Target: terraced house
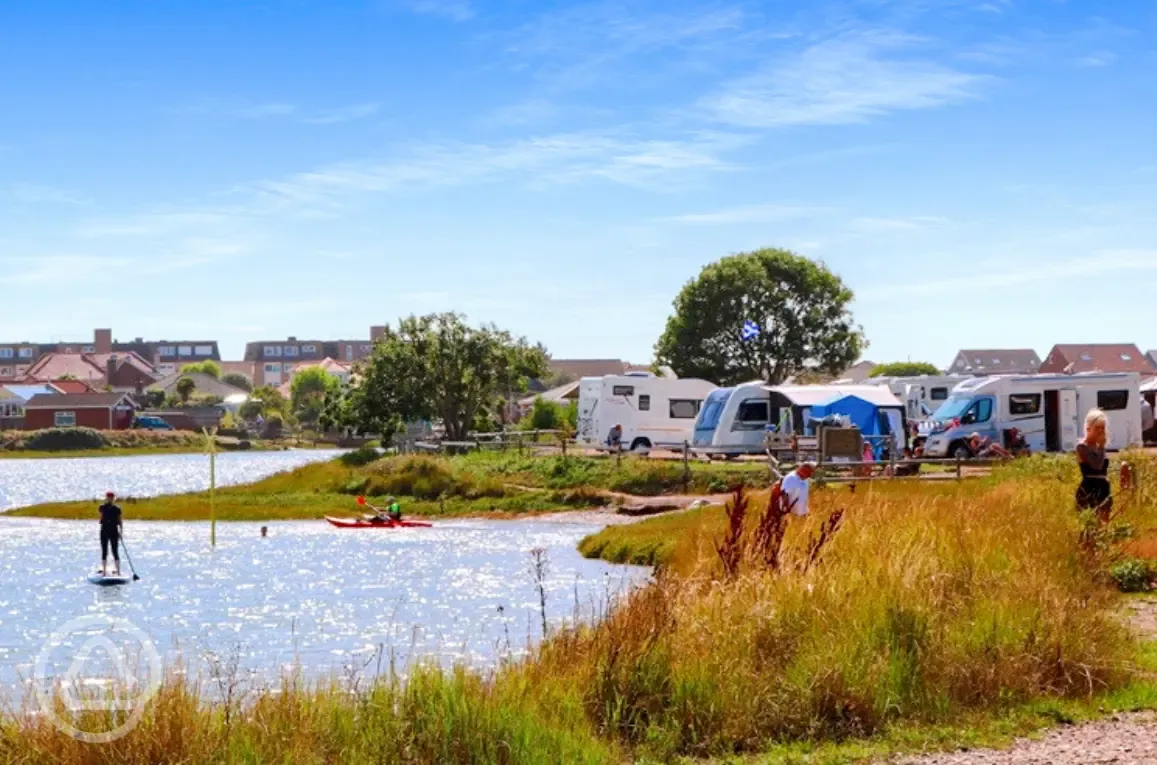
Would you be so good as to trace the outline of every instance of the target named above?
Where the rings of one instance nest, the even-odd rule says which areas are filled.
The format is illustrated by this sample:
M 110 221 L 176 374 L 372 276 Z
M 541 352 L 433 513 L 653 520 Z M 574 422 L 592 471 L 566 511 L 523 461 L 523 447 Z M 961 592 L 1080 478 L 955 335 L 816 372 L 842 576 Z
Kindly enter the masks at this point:
M 162 375 L 172 374 L 185 364 L 208 360 L 220 361 L 219 345 L 215 340 L 147 341 L 139 337 L 125 343 L 115 339 L 111 329 L 95 329 L 91 340 L 72 342 L 0 342 L 0 381 L 21 381 L 33 366 L 49 355 L 106 357 L 113 354 L 123 357 L 133 355 L 153 366 Z
M 347 365 L 360 361 L 371 355 L 374 343 L 383 336 L 387 328 L 380 326 L 370 328 L 370 340 L 306 340 L 291 336 L 284 340 L 253 341 L 246 345 L 245 362 L 254 364 L 255 384 L 259 386 L 268 385 L 279 387 L 291 378 L 294 370 L 300 365 L 309 362 L 318 363 L 328 358 Z

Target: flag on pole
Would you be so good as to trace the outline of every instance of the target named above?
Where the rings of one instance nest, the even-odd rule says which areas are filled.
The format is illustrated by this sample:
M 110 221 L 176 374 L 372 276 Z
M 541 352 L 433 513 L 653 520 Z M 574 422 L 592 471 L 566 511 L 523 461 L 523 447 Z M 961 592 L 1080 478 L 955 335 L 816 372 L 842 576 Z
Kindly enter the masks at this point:
M 741 333 L 742 340 L 749 341 L 759 336 L 760 332 L 759 326 L 754 321 L 748 320 L 744 322 L 744 323 Z

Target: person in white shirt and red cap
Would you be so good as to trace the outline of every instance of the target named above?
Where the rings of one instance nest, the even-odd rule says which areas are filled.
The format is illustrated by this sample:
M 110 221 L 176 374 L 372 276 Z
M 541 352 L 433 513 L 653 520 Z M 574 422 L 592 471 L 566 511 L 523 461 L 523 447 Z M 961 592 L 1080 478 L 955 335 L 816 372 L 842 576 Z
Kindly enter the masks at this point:
M 785 495 L 788 508 L 793 514 L 802 517 L 807 515 L 809 511 L 809 481 L 814 476 L 815 464 L 810 461 L 805 461 L 799 465 L 781 480 L 781 491 Z

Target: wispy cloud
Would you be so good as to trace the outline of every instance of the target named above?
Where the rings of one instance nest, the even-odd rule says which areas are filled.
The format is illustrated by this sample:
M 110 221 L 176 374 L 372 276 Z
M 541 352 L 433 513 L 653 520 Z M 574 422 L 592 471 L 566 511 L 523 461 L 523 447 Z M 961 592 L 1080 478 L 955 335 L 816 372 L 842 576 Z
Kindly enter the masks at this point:
M 433 16 L 460 23 L 468 21 L 474 17 L 476 13 L 471 0 L 405 0 L 405 6 L 414 13 Z
M 322 125 L 338 124 L 358 120 L 375 114 L 379 109 L 379 105 L 375 103 L 365 103 L 329 110 L 325 110 L 303 117 L 302 121 L 309 124 Z
M 1109 66 L 1115 62 L 1117 58 L 1116 54 L 1111 52 L 1098 52 L 1098 53 L 1082 56 L 1076 59 L 1075 64 L 1080 67 L 1091 68 L 1105 67 Z
M 157 237 L 166 236 L 193 228 L 208 228 L 230 223 L 242 209 L 220 209 L 214 210 L 202 209 L 200 210 L 158 210 L 127 217 L 96 218 L 84 222 L 79 229 L 79 235 L 86 238 L 119 237 Z
M 700 106 L 716 121 L 747 127 L 767 127 L 859 123 L 896 111 L 934 108 L 976 98 L 989 77 L 958 70 L 933 61 L 903 55 L 923 40 L 902 34 L 877 32 L 846 35 L 820 42 L 795 53 L 774 59 L 760 73 L 731 82 L 720 91 L 702 100 Z
M 9 194 L 15 202 L 25 204 L 48 204 L 84 206 L 92 204 L 92 200 L 84 196 L 68 190 L 48 186 L 19 183 L 10 187 Z
M 950 222 L 948 218 L 936 216 L 914 216 L 912 217 L 859 217 L 852 220 L 850 226 L 855 230 L 868 233 L 906 232 L 946 225 Z
M 828 211 L 829 208 L 778 204 L 763 204 L 737 207 L 702 213 L 693 213 L 659 218 L 658 222 L 692 225 L 726 225 L 767 222 L 806 218 Z
M 84 255 L 39 255 L 35 257 L 17 257 L 5 259 L 6 265 L 5 273 L 0 276 L 0 283 L 12 285 L 29 285 L 47 283 L 57 284 L 82 282 L 113 273 L 131 264 L 131 259 L 118 256 Z

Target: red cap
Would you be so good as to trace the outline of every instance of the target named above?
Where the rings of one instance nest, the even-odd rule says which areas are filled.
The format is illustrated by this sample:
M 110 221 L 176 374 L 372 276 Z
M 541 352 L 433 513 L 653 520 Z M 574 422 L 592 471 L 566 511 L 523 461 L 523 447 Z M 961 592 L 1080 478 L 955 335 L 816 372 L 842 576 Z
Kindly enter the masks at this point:
M 111 491 L 107 491 L 105 495 L 107 497 L 113 497 L 115 496 L 115 492 Z

